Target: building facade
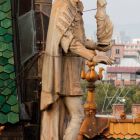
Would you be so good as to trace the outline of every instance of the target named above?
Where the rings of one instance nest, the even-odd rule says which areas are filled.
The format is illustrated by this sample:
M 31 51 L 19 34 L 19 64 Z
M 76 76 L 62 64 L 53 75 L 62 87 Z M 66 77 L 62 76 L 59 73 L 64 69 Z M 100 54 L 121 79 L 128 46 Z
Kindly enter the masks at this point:
M 115 62 L 113 66 L 108 66 L 107 68 L 107 72 L 106 79 L 109 80 L 113 81 L 116 86 L 126 85 L 125 86 L 136 84 L 140 84 L 140 43 L 134 42 L 136 43 L 122 44 L 114 44 L 114 45 L 111 50 L 109 54 L 111 54 L 110 56 L 115 59 Z

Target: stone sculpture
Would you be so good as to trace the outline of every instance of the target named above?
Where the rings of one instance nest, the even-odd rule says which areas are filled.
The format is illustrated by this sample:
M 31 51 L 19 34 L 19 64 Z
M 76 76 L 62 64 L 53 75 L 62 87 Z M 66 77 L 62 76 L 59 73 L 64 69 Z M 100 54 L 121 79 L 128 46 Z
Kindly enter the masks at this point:
M 80 76 L 82 65 L 84 61 L 83 58 L 87 59 L 88 61 L 92 61 L 96 64 L 99 63 L 112 64 L 112 59 L 106 56 L 96 55 L 95 50 L 106 51 L 111 48 L 112 25 L 109 19 L 104 10 L 106 4 L 105 0 L 97 0 L 98 4 L 98 8 L 96 16 L 97 22 L 97 36 L 99 37 L 98 43 L 93 42 L 92 40 L 86 39 L 85 34 L 82 15 L 83 13 L 83 3 L 79 0 L 55 0 L 53 4 L 50 19 L 48 32 L 45 52 L 44 57 L 42 76 L 42 81 L 41 104 L 41 129 L 40 140 L 76 140 L 80 129 L 81 123 L 84 117 L 84 112 L 81 103 L 82 92 L 80 86 Z

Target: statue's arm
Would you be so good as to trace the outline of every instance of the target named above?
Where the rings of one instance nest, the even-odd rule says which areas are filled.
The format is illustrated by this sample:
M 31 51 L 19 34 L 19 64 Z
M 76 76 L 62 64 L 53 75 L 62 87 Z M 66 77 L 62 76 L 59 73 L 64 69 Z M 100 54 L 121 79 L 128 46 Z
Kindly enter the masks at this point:
M 92 61 L 96 63 L 96 64 L 99 63 L 109 64 L 109 65 L 113 64 L 113 59 L 112 59 L 109 57 L 105 55 L 96 55 L 95 51 L 87 49 L 81 42 L 75 39 L 74 38 L 69 48 L 70 52 L 75 53 L 73 54 L 78 54 L 80 56 L 90 61 Z
M 75 54 L 77 54 L 82 57 L 90 61 L 92 61 L 95 55 L 96 55 L 94 51 L 92 50 L 87 49 L 84 45 L 85 44 L 83 44 L 78 40 L 74 38 L 71 43 L 69 49 L 69 51 Z
M 75 54 L 77 54 L 84 58 L 88 60 L 92 60 L 94 56 L 94 52 L 90 50 L 96 50 L 92 47 L 94 47 L 94 43 L 91 41 L 92 42 L 88 41 L 87 40 L 87 44 L 85 43 L 84 45 L 79 41 L 75 38 L 71 30 L 70 28 L 63 36 L 61 39 L 60 44 L 60 45 L 66 54 L 69 50 L 70 51 Z
M 103 52 L 110 50 L 112 46 L 111 40 L 112 40 L 113 29 L 113 25 L 109 17 L 106 12 L 106 7 L 107 3 L 106 0 L 97 0 L 97 10 L 95 18 L 96 18 L 97 26 L 97 37 L 98 43 L 97 43 L 98 45 L 97 50 L 101 51 L 105 51 Z
M 62 38 L 61 37 L 60 45 L 66 54 L 67 53 L 69 52 L 67 51 L 73 52 L 71 53 L 77 54 L 86 59 L 91 61 L 94 56 L 94 55 L 93 51 L 90 50 L 86 48 L 85 47 L 81 42 L 76 39 L 75 38 L 71 32 L 69 31 L 68 30 Z
M 62 38 L 60 42 L 60 46 L 61 46 L 65 53 L 68 53 L 68 51 L 73 52 L 71 53 L 76 54 L 90 61 L 92 61 L 96 63 L 100 63 L 111 64 L 113 63 L 111 58 L 110 58 L 106 56 L 96 55 L 95 51 L 91 50 L 86 48 L 84 44 L 83 44 L 78 40 L 74 37 L 72 33 L 68 31 Z
M 85 47 L 88 49 L 92 50 L 96 50 L 97 48 L 97 43 L 95 42 L 91 39 L 86 39 L 84 45 L 85 43 Z
M 68 29 L 64 35 L 62 37 L 60 41 L 60 45 L 62 49 L 63 49 L 65 53 L 67 53 L 69 49 L 69 47 L 71 43 L 74 38 L 74 36 L 70 29 Z
M 93 51 L 94 49 L 93 50 L 89 49 L 86 48 L 85 44 L 84 44 L 81 42 L 76 38 L 74 36 L 70 29 L 62 36 L 62 37 L 60 41 L 60 46 L 64 51 L 65 53 L 72 52 L 74 54 L 76 54 L 90 61 L 94 61 L 95 63 L 99 63 L 112 64 L 112 59 L 106 56 L 96 55 L 95 51 Z
M 85 43 L 85 47 L 88 49 L 93 50 L 97 50 L 105 52 L 111 49 L 112 47 L 112 43 L 111 42 L 107 44 L 109 45 L 103 44 L 99 44 L 96 42 L 95 42 L 91 39 L 86 39 Z

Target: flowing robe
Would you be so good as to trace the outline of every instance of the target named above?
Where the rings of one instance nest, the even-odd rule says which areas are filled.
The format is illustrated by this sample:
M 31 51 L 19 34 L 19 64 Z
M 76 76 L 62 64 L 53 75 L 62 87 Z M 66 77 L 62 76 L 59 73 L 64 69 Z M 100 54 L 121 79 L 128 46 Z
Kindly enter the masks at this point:
M 65 0 L 60 0 L 58 1 L 57 1 L 53 4 L 50 19 L 48 31 L 46 46 L 46 50 L 45 50 L 43 66 L 42 75 L 42 83 L 41 102 L 41 110 L 42 110 L 46 109 L 49 105 L 55 102 L 59 97 L 59 95 L 57 94 L 61 93 L 62 81 L 62 49 L 60 46 L 60 41 L 63 36 L 71 25 L 76 15 L 76 9 L 69 4 L 67 0 L 65 3 Z M 71 35 L 73 34 L 69 35 L 69 39 L 65 46 L 69 46 L 71 39 L 72 41 L 73 35 Z

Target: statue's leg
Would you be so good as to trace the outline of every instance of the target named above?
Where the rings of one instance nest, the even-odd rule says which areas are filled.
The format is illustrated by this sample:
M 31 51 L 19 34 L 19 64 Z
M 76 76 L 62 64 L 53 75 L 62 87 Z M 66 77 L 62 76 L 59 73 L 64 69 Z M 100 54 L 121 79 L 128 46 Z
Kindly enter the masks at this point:
M 84 112 L 83 107 L 81 103 L 81 96 L 76 96 L 72 97 L 66 97 L 64 98 L 64 102 L 66 106 L 66 108 L 67 108 L 70 115 L 70 119 L 71 117 L 68 127 L 66 129 L 63 139 L 64 140 L 76 140 L 78 135 L 81 124 L 84 117 Z

